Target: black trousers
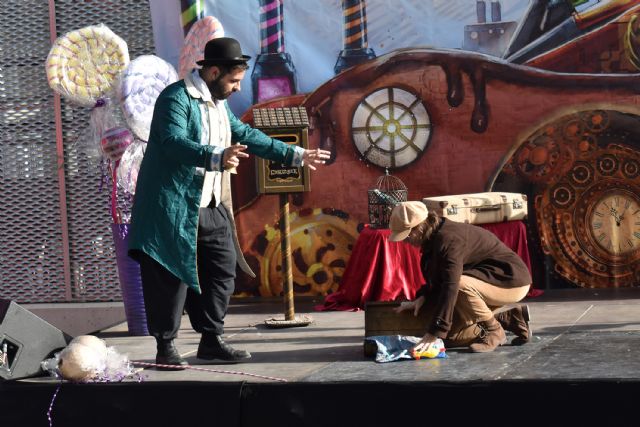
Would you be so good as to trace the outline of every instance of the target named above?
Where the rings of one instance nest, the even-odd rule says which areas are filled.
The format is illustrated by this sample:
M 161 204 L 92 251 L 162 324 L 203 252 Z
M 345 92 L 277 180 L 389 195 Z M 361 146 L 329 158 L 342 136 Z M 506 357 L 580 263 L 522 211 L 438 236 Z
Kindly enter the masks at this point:
M 176 337 L 179 329 L 183 308 L 187 311 L 193 329 L 200 333 L 210 333 L 222 335 L 224 328 L 224 319 L 235 284 L 236 266 L 236 253 L 232 238 L 231 225 L 225 208 L 221 204 L 216 207 L 200 208 L 197 243 L 197 264 L 200 286 L 202 293 L 198 294 L 153 259 L 144 253 L 140 255 L 141 275 L 148 329 L 151 335 L 158 339 L 172 339 Z

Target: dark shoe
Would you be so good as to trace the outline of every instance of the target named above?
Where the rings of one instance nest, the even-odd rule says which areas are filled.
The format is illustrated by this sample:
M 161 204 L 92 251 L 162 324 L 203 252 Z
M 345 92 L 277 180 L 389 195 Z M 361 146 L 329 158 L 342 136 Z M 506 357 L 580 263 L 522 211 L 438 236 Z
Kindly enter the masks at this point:
M 236 350 L 224 341 L 220 335 L 208 334 L 203 334 L 197 352 L 197 358 L 207 360 L 217 359 L 227 361 L 242 361 L 251 357 L 250 353 L 244 350 Z
M 506 336 L 504 330 L 500 324 L 495 318 L 491 318 L 490 320 L 477 323 L 481 330 L 480 338 L 470 345 L 470 349 L 472 352 L 481 353 L 494 351 L 495 348 L 506 343 Z
M 156 364 L 164 366 L 156 366 L 157 370 L 167 371 L 182 370 L 188 366 L 188 362 L 181 357 L 174 344 L 173 340 L 165 340 L 163 341 L 157 340 L 157 347 Z
M 528 342 L 532 339 L 532 331 L 529 323 L 531 319 L 528 307 L 527 305 L 519 305 L 519 306 L 495 315 L 496 320 L 499 322 L 504 329 L 511 332 L 517 336 L 510 342 L 513 345 L 519 346 Z

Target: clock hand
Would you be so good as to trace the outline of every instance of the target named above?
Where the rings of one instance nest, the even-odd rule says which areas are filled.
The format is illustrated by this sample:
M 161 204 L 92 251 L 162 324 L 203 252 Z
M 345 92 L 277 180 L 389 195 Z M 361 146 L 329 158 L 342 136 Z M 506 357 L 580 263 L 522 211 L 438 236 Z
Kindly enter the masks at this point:
M 615 208 L 611 207 L 605 202 L 603 202 L 603 203 L 608 210 L 609 208 L 610 215 L 613 216 L 616 222 L 617 226 L 620 226 L 620 223 L 621 219 L 617 212 L 617 211 Z
M 610 215 L 615 217 L 617 212 L 616 212 L 615 208 L 609 206 L 606 202 L 602 202 L 603 204 L 608 210 L 610 214 Z
M 619 215 L 620 220 L 621 222 L 624 218 L 624 215 L 626 212 L 628 208 L 629 207 L 625 207 L 625 208 L 622 213 L 622 214 Z
M 617 226 L 619 227 L 621 223 L 622 217 L 618 215 L 614 208 L 612 210 L 611 215 L 613 216 Z
M 621 225 L 621 220 L 622 222 L 624 211 L 623 214 L 618 213 L 616 209 L 615 213 L 614 218 L 618 227 Z

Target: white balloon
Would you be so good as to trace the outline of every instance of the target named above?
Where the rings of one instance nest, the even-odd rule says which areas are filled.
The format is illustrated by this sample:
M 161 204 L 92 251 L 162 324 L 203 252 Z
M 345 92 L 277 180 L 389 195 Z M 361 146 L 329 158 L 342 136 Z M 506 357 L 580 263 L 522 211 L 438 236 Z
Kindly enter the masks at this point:
M 105 341 L 95 336 L 91 335 L 81 335 L 76 337 L 71 340 L 70 344 L 81 344 L 90 347 L 94 349 L 100 353 L 106 352 L 107 347 Z
M 68 345 L 60 354 L 58 369 L 63 378 L 72 381 L 86 381 L 91 379 L 103 371 L 106 363 L 106 352 L 102 354 L 94 348 L 80 343 L 74 343 Z

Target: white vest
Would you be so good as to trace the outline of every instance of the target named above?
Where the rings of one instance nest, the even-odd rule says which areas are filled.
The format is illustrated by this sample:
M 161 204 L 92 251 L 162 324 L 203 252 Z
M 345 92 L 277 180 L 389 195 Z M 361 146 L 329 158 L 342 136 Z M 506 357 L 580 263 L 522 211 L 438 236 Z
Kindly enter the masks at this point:
M 194 87 L 198 90 L 200 97 L 199 105 L 201 114 L 201 145 L 212 145 L 223 148 L 228 147 L 231 143 L 231 134 L 230 125 L 224 100 L 213 100 L 206 84 L 198 74 L 196 69 L 190 76 Z M 197 173 L 204 173 L 204 183 L 201 196 L 200 207 L 208 207 L 214 197 L 217 205 L 221 202 L 221 191 L 222 171 L 206 171 L 205 168 L 197 168 Z

